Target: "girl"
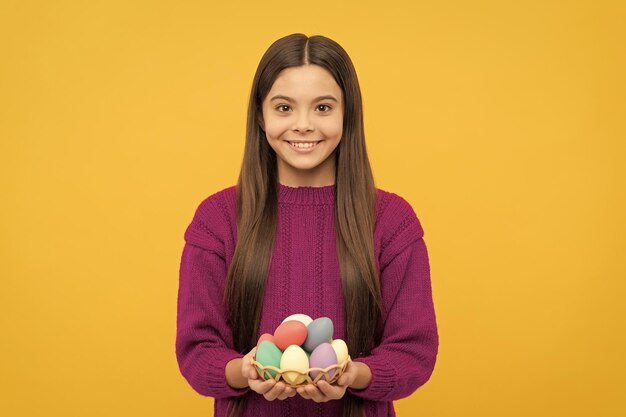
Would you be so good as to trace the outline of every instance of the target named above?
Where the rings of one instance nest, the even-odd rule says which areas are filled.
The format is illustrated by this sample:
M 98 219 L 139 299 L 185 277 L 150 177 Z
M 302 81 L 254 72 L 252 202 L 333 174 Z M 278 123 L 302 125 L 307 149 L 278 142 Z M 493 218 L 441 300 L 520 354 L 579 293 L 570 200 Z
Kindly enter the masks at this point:
M 344 48 L 325 36 L 307 36 L 297 33 L 275 41 L 263 56 L 254 77 L 248 110 L 245 150 L 238 183 L 202 200 L 184 234 L 186 242 L 182 253 L 178 297 L 176 353 L 181 374 L 198 393 L 215 398 L 214 413 L 217 417 L 254 416 L 395 416 L 393 401 L 410 395 L 431 377 L 438 351 L 438 334 L 432 298 L 428 257 L 421 226 L 411 205 L 399 195 L 376 188 L 365 147 L 361 94 L 355 70 Z M 259 335 L 273 332 L 285 317 L 297 313 L 333 319 L 334 337 L 346 340 L 352 360 L 339 380 L 332 385 L 324 382 L 295 390 L 281 382 L 261 380 L 250 362 Z

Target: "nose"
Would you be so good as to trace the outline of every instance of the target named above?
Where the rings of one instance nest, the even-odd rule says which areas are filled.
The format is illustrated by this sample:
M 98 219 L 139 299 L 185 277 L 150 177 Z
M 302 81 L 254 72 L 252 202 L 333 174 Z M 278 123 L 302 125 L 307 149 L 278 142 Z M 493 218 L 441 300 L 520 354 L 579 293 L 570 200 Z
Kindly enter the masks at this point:
M 299 113 L 299 114 L 296 118 L 295 123 L 293 129 L 295 131 L 301 132 L 308 131 L 312 131 L 313 129 L 310 122 L 308 115 L 306 111 L 304 111 Z

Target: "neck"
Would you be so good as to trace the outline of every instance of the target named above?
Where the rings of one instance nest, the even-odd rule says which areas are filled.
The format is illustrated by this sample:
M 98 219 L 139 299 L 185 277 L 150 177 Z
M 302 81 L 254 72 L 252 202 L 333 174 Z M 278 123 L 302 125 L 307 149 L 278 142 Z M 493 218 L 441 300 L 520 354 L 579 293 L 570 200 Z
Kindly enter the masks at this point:
M 283 185 L 291 187 L 323 187 L 335 184 L 335 153 L 320 164 L 310 169 L 297 169 L 287 164 L 279 158 L 277 168 L 278 182 Z

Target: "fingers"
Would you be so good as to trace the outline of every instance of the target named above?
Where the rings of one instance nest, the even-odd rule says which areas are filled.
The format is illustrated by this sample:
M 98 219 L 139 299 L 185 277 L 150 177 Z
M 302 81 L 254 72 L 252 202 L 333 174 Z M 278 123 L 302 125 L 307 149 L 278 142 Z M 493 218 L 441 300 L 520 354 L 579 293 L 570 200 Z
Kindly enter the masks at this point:
M 276 383 L 275 384 L 268 392 L 264 394 L 265 399 L 269 401 L 272 401 L 276 399 L 283 399 L 287 398 L 285 391 L 287 387 L 286 384 L 281 381 Z
M 292 397 L 298 394 L 307 399 L 320 403 L 342 398 L 345 394 L 346 386 L 330 384 L 326 381 L 321 380 L 317 382 L 317 386 L 310 384 L 294 388 L 282 381 L 277 382 L 272 379 L 264 380 L 257 375 L 257 379 L 249 379 L 249 385 L 252 390 L 264 396 L 267 401 L 282 400 Z
M 259 378 L 258 372 L 252 363 L 252 358 L 255 353 L 257 348 L 255 347 L 243 357 L 241 363 L 241 372 L 242 376 L 248 379 L 255 379 Z
M 252 364 L 252 360 L 257 348 L 255 347 L 243 357 L 241 372 L 244 377 L 248 378 L 248 384 L 252 390 L 264 396 L 266 400 L 271 401 L 276 399 L 283 400 L 295 396 L 296 390 L 285 383 L 281 381 L 277 382 L 273 379 L 264 380 L 259 374 L 257 368 Z
M 280 394 L 277 398 L 280 400 L 284 400 L 287 398 L 288 398 L 292 397 L 296 395 L 296 393 L 295 389 L 288 385 L 286 385 L 284 390 L 282 394 Z
M 303 398 L 307 399 L 311 399 L 311 397 L 307 391 L 304 386 L 303 386 L 296 388 L 297 393 Z
M 254 391 L 264 396 L 265 400 L 272 401 L 277 399 L 282 400 L 295 396 L 296 390 L 281 381 L 277 382 L 275 380 L 271 379 L 264 381 L 260 380 L 250 380 L 250 388 Z
M 346 367 L 344 372 L 341 376 L 337 381 L 337 385 L 342 386 L 342 387 L 347 386 L 355 381 L 357 376 L 358 370 L 355 364 L 351 362 L 349 362 Z
M 343 397 L 345 393 L 345 387 L 334 386 L 325 381 L 320 380 L 317 384 L 317 386 L 311 384 L 297 388 L 297 393 L 306 399 L 310 399 L 316 402 L 326 402 L 330 400 L 339 399 Z
M 322 396 L 320 391 L 314 385 L 310 384 L 304 387 L 305 393 L 308 399 L 310 399 L 316 402 L 321 402 L 321 398 Z
M 244 377 L 250 379 L 255 379 L 260 378 L 256 369 L 248 360 L 249 359 L 244 357 L 243 361 L 242 362 L 241 372 Z
M 336 386 L 332 385 L 325 381 L 319 381 L 317 385 L 319 390 L 324 396 L 325 398 L 330 399 L 337 399 L 342 398 L 345 392 L 345 387 Z
M 324 394 L 320 391 L 320 389 L 312 384 L 310 384 L 305 386 L 305 391 L 309 398 L 310 399 L 318 403 L 328 401 L 328 399 L 326 399 Z
M 262 395 L 264 395 L 270 391 L 274 387 L 277 382 L 272 379 L 264 380 L 260 379 L 254 380 L 249 380 L 249 385 L 252 390 Z
M 260 378 L 260 376 L 256 367 L 250 364 L 246 364 L 242 365 L 242 371 L 243 375 L 249 379 L 256 379 Z

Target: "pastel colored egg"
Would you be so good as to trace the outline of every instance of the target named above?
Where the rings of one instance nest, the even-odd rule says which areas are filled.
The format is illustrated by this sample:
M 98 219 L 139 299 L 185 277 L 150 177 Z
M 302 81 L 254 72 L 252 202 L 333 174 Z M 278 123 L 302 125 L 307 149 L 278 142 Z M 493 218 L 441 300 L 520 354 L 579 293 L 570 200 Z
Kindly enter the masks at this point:
M 305 350 L 311 352 L 322 343 L 329 343 L 332 339 L 334 329 L 332 320 L 327 317 L 321 317 L 312 321 L 307 327 L 307 336 L 303 346 Z
M 290 384 L 300 384 L 306 380 L 306 372 L 309 367 L 309 362 L 305 351 L 300 346 L 294 345 L 290 345 L 283 353 L 280 362 L 280 367 L 283 372 L 282 375 L 285 381 Z M 296 372 L 297 371 L 303 372 L 303 374 Z M 291 370 L 286 372 L 285 370 Z
M 294 314 L 289 316 L 283 320 L 283 323 L 287 321 L 294 320 L 302 322 L 305 326 L 307 326 L 313 321 L 311 317 L 305 314 Z
M 326 368 L 333 365 L 337 365 L 337 356 L 331 344 L 327 343 L 323 343 L 318 346 L 315 349 L 311 354 L 309 362 L 311 368 Z M 313 370 L 308 373 L 312 377 L 310 378 L 315 378 L 321 371 Z M 331 369 L 328 373 L 329 378 L 332 378 L 336 371 L 336 369 Z M 320 379 L 326 379 L 323 375 Z
M 257 347 L 259 346 L 262 341 L 266 340 L 270 341 L 275 344 L 274 336 L 272 334 L 268 333 L 263 333 L 259 338 L 257 343 Z
M 265 366 L 273 366 L 280 369 L 281 365 L 281 360 L 283 353 L 275 344 L 267 340 L 263 340 L 259 345 L 256 352 L 255 357 L 256 361 Z M 260 375 L 263 375 L 264 379 L 267 379 L 265 373 L 262 373 L 262 369 L 257 366 L 257 369 Z M 273 376 L 271 377 L 276 377 L 277 372 L 273 370 L 269 369 L 267 371 Z
M 347 345 L 344 340 L 340 339 L 336 339 L 331 342 L 332 349 L 333 348 L 334 349 L 337 357 L 337 363 L 340 364 L 344 362 L 348 357 L 348 349 Z
M 274 342 L 283 352 L 290 345 L 296 345 L 300 346 L 307 339 L 307 328 L 301 321 L 291 320 L 283 323 L 278 326 L 274 333 Z

